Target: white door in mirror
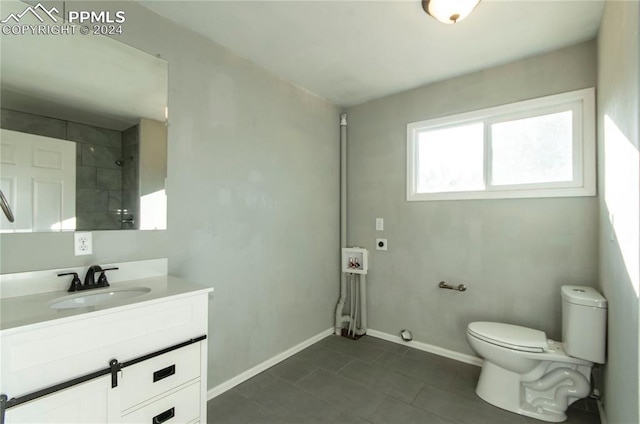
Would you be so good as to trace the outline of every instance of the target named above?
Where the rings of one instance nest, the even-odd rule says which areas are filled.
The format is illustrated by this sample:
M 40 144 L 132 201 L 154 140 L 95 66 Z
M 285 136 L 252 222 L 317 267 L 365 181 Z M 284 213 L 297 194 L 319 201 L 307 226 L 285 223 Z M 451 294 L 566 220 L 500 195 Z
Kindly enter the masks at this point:
M 5 218 L 0 219 L 0 228 L 7 232 L 41 231 L 43 232 L 69 230 L 74 230 L 76 226 L 76 146 L 74 142 L 36 135 L 0 129 L 0 163 L 2 163 L 0 177 L 2 189 L 14 210 L 15 221 L 11 223 Z

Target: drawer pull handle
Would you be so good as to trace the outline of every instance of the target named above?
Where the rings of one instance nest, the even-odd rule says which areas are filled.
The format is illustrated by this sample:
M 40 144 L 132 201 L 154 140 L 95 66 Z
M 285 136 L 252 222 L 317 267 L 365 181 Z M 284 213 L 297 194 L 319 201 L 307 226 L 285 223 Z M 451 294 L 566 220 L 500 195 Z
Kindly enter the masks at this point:
M 152 424 L 159 424 L 163 423 L 167 421 L 175 416 L 175 407 L 173 407 L 168 410 L 152 418 Z
M 165 368 L 157 371 L 153 373 L 153 381 L 154 383 L 158 381 L 168 377 L 175 374 L 175 365 L 171 365 L 171 366 Z

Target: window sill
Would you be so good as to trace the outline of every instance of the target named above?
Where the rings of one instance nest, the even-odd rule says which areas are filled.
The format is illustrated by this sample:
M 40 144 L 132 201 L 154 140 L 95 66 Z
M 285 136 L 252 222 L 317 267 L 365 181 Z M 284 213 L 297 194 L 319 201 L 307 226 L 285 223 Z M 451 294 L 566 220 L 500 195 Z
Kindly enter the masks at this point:
M 407 201 L 431 201 L 454 200 L 472 200 L 495 199 L 541 198 L 558 197 L 587 197 L 596 195 L 596 191 L 595 187 L 571 187 L 573 188 L 537 189 L 524 189 L 480 191 L 452 192 L 438 193 L 407 193 Z

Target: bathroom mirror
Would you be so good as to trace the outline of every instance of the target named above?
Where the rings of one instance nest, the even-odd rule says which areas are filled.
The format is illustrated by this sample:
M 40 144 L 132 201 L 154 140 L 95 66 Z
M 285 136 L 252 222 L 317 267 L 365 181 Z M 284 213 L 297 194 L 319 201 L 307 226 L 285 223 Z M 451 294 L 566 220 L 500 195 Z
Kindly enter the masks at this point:
M 160 58 L 141 51 L 108 37 L 97 35 L 84 35 L 79 33 L 62 35 L 1 34 L 0 89 L 0 187 L 14 212 L 15 222 L 11 223 L 4 216 L 0 216 L 0 232 L 85 231 L 97 230 L 166 229 L 166 207 L 167 101 L 168 63 Z M 2 19 L 12 13 L 19 14 L 28 6 L 20 1 L 2 1 Z

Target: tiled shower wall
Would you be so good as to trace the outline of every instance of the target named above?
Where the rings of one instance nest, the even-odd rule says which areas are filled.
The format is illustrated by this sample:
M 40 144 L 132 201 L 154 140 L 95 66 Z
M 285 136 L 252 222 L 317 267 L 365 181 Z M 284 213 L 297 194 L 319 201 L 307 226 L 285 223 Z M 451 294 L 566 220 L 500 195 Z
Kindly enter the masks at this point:
M 134 126 L 122 132 L 122 146 L 123 154 L 122 177 L 122 229 L 129 229 L 138 228 L 139 224 L 139 157 L 140 135 L 139 126 Z
M 122 132 L 104 128 L 5 109 L 0 109 L 0 127 L 5 129 L 77 142 L 76 144 L 76 230 L 101 230 L 137 228 L 138 200 L 137 196 L 138 154 L 138 126 L 132 127 Z M 122 167 L 117 164 L 117 160 L 122 160 Z M 121 213 L 125 208 L 127 213 Z

